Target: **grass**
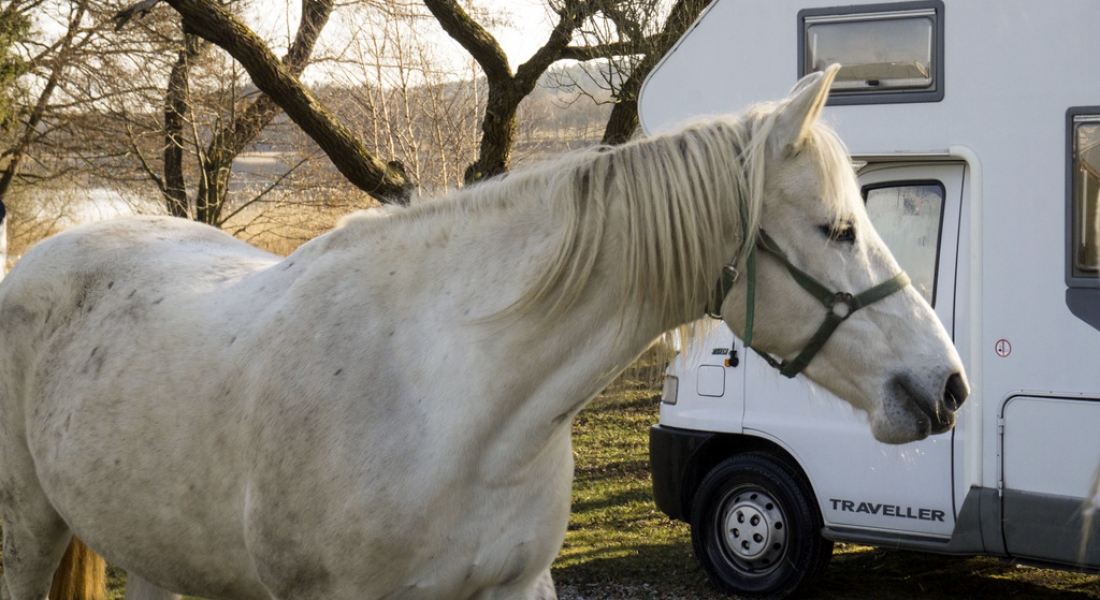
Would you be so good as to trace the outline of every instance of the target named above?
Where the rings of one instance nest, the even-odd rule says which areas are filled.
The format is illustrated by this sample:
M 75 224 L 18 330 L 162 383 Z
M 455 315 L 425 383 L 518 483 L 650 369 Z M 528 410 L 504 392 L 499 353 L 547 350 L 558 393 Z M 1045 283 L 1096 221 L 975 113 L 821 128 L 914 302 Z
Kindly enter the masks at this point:
M 573 513 L 562 552 L 553 566 L 555 582 L 582 590 L 611 585 L 628 587 L 638 598 L 727 599 L 711 587 L 693 556 L 688 525 L 671 521 L 653 504 L 648 465 L 648 427 L 658 420 L 658 390 L 642 382 L 628 382 L 599 396 L 575 421 L 573 430 L 576 471 L 573 492 Z M 941 600 L 1003 600 L 1007 598 L 1047 600 L 1100 599 L 1100 577 L 1013 565 L 988 557 L 956 557 L 838 544 L 830 565 L 822 579 L 804 597 L 825 600 L 899 600 L 935 598 Z
M 578 416 L 574 424 L 574 452 L 576 465 L 573 495 L 573 511 L 564 546 L 554 566 L 555 580 L 572 584 L 676 581 L 680 585 L 702 585 L 704 580 L 691 555 L 687 524 L 670 521 L 653 503 L 649 474 L 647 432 L 653 421 L 655 398 L 650 390 L 625 390 L 602 396 Z

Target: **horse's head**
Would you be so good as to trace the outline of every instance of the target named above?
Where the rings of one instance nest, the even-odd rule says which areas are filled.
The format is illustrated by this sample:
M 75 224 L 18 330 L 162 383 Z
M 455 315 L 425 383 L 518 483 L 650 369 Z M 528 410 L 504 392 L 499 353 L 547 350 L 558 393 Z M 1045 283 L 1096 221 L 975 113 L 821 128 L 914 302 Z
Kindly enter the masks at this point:
M 954 414 L 968 394 L 968 385 L 952 341 L 929 305 L 901 273 L 900 267 L 870 223 L 847 152 L 833 132 L 818 122 L 836 67 L 806 77 L 766 121 L 771 127 L 764 147 L 763 201 L 760 222 L 761 238 L 755 249 L 755 304 L 753 332 L 746 331 L 749 298 L 744 256 L 741 260 L 741 278 L 724 301 L 722 313 L 730 326 L 744 338 L 749 333 L 754 348 L 797 364 L 787 367 L 787 376 L 798 370 L 868 414 L 874 436 L 883 442 L 904 443 L 948 430 L 955 424 Z M 821 346 L 807 363 L 804 348 Z M 818 338 L 828 336 L 823 346 Z M 835 327 L 831 334 L 822 330 Z

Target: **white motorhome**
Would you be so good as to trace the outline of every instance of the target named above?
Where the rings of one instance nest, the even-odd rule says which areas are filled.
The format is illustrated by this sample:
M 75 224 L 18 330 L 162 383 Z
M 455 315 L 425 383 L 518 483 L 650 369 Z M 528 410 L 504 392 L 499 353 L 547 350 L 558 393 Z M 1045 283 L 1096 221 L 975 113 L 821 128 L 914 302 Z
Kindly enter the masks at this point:
M 1030 564 L 1094 571 L 1100 569 L 1100 530 L 1083 542 L 1082 508 L 1100 460 L 1100 291 L 1097 260 L 1100 178 L 1100 1 L 941 0 L 889 3 L 846 0 L 716 0 L 648 78 L 639 101 L 644 130 L 657 133 L 697 115 L 734 111 L 758 101 L 784 97 L 799 77 L 836 61 L 843 65 L 824 116 L 848 145 L 874 225 L 953 336 L 973 389 L 953 431 L 914 443 L 892 447 L 873 440 L 864 417 L 803 378 L 785 379 L 721 325 L 678 355 L 668 369 L 659 422 L 650 432 L 654 495 L 663 512 L 692 524 L 694 550 L 716 586 L 749 597 L 782 597 L 812 579 L 828 559 L 833 540 L 954 554 L 985 554 Z

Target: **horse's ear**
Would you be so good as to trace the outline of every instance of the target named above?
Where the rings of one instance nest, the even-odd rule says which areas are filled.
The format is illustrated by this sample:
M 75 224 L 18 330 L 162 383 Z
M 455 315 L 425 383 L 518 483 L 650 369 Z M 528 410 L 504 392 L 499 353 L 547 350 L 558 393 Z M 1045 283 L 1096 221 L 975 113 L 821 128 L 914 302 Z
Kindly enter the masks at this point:
M 786 104 L 779 109 L 775 126 L 768 140 L 769 149 L 774 153 L 785 152 L 789 150 L 797 151 L 809 128 L 819 116 L 826 102 L 831 84 L 840 68 L 840 64 L 832 64 L 822 72 L 814 72 L 802 78 L 793 88 Z

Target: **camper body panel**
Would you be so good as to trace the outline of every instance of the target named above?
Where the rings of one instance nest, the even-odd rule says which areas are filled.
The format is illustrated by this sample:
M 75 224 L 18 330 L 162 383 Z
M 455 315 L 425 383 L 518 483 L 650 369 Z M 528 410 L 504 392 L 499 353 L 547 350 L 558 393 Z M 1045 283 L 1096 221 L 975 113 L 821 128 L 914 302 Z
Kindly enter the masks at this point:
M 1080 565 L 1080 520 L 1066 508 L 1081 505 L 1100 459 L 1100 399 L 1100 323 L 1088 313 L 1100 313 L 1100 291 L 1093 282 L 1071 283 L 1067 268 L 1070 231 L 1070 120 L 1076 108 L 1100 106 L 1100 37 L 1094 35 L 1100 5 L 1088 0 L 1068 0 L 1049 6 L 1025 0 L 946 2 L 940 5 L 944 21 L 943 94 L 941 101 L 830 105 L 824 115 L 863 166 L 860 185 L 875 183 L 877 172 L 941 162 L 961 171 L 960 189 L 939 255 L 936 312 L 953 335 L 973 390 L 953 432 L 911 444 L 890 447 L 873 441 L 863 415 L 803 378 L 788 382 L 731 337 L 740 358 L 723 396 L 702 396 L 682 385 L 674 404 L 662 404 L 659 427 L 716 433 L 722 441 L 703 446 L 681 471 L 696 479 L 715 462 L 713 447 L 767 449 L 798 466 L 813 489 L 829 538 L 950 552 L 983 552 L 1027 561 L 1093 569 L 1100 567 L 1100 547 L 1088 549 Z M 842 6 L 889 7 L 913 4 L 807 0 L 716 0 L 650 76 L 641 94 L 640 115 L 646 132 L 658 133 L 697 116 L 737 110 L 763 99 L 784 97 L 798 78 L 800 12 Z M 702 365 L 686 351 L 668 371 L 682 377 Z M 690 508 L 690 483 L 680 502 Z

